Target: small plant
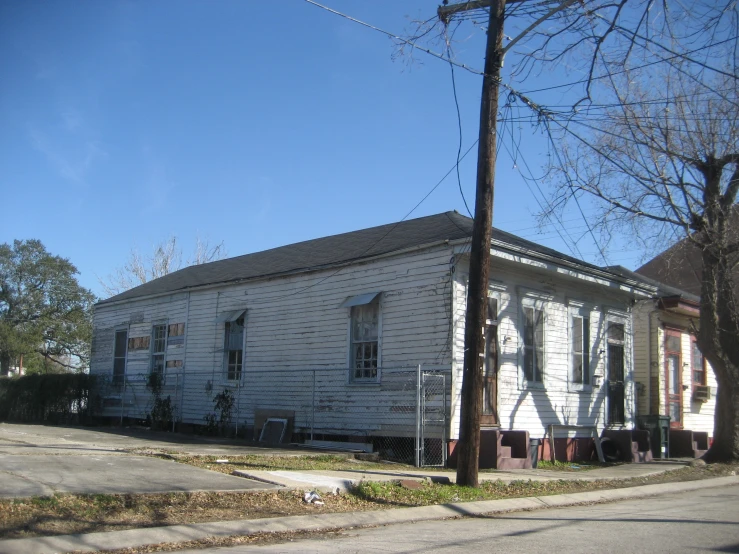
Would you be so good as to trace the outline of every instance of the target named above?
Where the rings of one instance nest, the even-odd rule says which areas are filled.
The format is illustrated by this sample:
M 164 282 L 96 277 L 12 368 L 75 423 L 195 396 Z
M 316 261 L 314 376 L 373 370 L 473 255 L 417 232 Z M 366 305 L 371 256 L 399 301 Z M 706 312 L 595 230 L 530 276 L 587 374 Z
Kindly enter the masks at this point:
M 232 420 L 232 416 L 235 399 L 233 394 L 229 389 L 225 389 L 213 398 L 215 413 L 211 413 L 204 416 L 206 426 L 205 433 L 211 435 L 225 435 L 230 427 Z
M 204 431 L 206 435 L 215 436 L 219 434 L 219 428 L 218 421 L 217 417 L 215 413 L 211 413 L 204 416 L 205 425 L 205 429 Z
M 162 398 L 162 391 L 164 383 L 164 377 L 161 372 L 153 371 L 148 375 L 146 386 L 152 393 L 154 397 L 152 409 L 147 416 L 147 424 L 154 429 L 162 430 L 168 429 L 170 424 L 174 419 L 175 407 L 169 395 L 165 398 Z

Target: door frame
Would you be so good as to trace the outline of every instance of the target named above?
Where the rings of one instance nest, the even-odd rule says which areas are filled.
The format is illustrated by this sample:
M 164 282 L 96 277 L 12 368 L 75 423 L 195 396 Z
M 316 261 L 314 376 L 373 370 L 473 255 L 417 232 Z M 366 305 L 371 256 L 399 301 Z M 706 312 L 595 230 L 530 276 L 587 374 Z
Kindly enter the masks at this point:
M 500 427 L 500 420 L 498 412 L 498 390 L 497 381 L 499 366 L 499 353 L 498 326 L 500 299 L 498 295 L 489 293 L 487 299 L 487 313 L 486 313 L 484 342 L 485 346 L 483 374 L 483 401 L 480 424 L 486 427 Z M 493 406 L 486 407 L 485 402 L 486 397 Z
M 671 415 L 670 404 L 677 402 L 679 405 L 680 421 L 670 421 L 670 428 L 679 429 L 683 429 L 683 410 L 684 406 L 683 391 L 683 380 L 682 331 L 675 328 L 665 327 L 664 344 L 664 367 L 666 414 Z M 678 377 L 677 388 L 677 394 L 670 393 L 670 377 L 669 360 L 670 356 L 677 354 L 677 373 Z M 677 351 L 673 350 L 668 350 L 668 337 L 674 337 L 678 339 L 679 347 Z
M 627 420 L 626 399 L 626 380 L 628 372 L 627 367 L 627 340 L 628 328 L 625 320 L 614 318 L 607 318 L 605 330 L 606 378 L 607 385 L 606 395 L 607 399 L 606 412 L 606 426 L 624 426 Z M 620 362 L 622 371 L 621 380 L 612 379 L 615 368 L 612 367 L 611 346 L 620 348 L 621 352 L 621 358 Z M 610 336 L 610 329 L 612 325 L 620 325 L 623 331 L 623 338 L 619 339 L 615 339 Z M 618 401 L 621 409 L 617 411 L 621 414 L 622 421 L 614 421 L 614 415 L 617 407 L 613 404 Z M 615 391 L 620 387 L 620 393 L 615 395 Z

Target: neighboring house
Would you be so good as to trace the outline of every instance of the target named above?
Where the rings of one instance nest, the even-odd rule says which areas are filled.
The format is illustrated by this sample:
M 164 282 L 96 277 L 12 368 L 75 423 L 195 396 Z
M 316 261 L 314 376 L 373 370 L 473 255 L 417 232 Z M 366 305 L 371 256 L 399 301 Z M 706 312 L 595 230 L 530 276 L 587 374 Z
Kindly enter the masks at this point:
M 663 284 L 680 290 L 698 297 L 701 295 L 702 264 L 702 254 L 699 248 L 688 239 L 684 238 L 634 271 L 638 274 Z M 729 219 L 726 232 L 735 240 L 739 240 L 739 206 L 735 206 Z M 739 288 L 739 269 L 735 268 L 733 273 Z
M 717 383 L 712 369 L 697 347 L 695 334 L 700 321 L 699 302 L 698 296 L 642 276 L 645 281 L 659 287 L 654 299 L 639 301 L 634 307 L 635 355 L 635 379 L 641 392 L 638 397 L 637 411 L 639 416 L 669 416 L 670 438 L 670 456 L 699 456 L 708 448 L 714 427 L 715 400 Z M 610 268 L 626 277 L 636 278 L 640 276 L 621 267 Z
M 213 410 L 213 398 L 219 390 L 233 390 L 237 426 L 258 430 L 264 410 L 283 411 L 296 435 L 369 442 L 388 436 L 411 437 L 416 433 L 416 372 L 401 378 L 397 368 L 433 367 L 443 375 L 448 399 L 444 438 L 454 441 L 458 436 L 467 279 L 472 220 L 452 212 L 331 236 L 183 269 L 98 303 L 95 307 L 91 373 L 109 375 L 120 403 L 109 402 L 110 416 L 144 417 L 128 399 L 147 395 L 137 379 L 151 371 L 164 374 L 175 395 L 179 421 L 199 425 Z M 493 236 L 488 309 L 485 389 L 483 426 L 495 429 L 528 431 L 532 437 L 544 438 L 550 425 L 628 429 L 633 428 L 636 408 L 633 349 L 632 305 L 654 295 L 657 288 L 639 279 L 597 267 L 495 229 Z M 585 431 L 569 429 L 561 437 L 580 435 Z

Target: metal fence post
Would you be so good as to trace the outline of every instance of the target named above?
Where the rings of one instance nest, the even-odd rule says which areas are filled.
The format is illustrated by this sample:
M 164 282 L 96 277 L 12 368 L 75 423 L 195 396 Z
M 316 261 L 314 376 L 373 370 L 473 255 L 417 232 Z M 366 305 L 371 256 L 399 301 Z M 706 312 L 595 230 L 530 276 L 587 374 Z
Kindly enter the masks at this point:
M 123 389 L 121 397 L 121 407 L 120 420 L 120 424 L 121 428 L 123 426 L 124 410 L 125 397 L 126 387 L 126 376 L 124 375 L 122 381 L 123 379 Z
M 179 372 L 175 373 L 176 379 L 175 389 L 175 393 L 174 395 L 175 399 L 178 397 L 179 387 Z M 175 432 L 175 427 L 176 419 L 174 415 L 174 413 L 172 413 L 172 432 Z
M 235 433 L 235 438 L 239 437 L 238 436 L 238 423 L 240 415 L 240 382 L 236 382 L 236 410 Z
M 182 380 L 182 390 L 180 398 L 179 419 L 180 422 L 183 422 L 184 414 L 185 389 L 185 371 L 183 365 L 182 375 L 183 379 Z
M 313 443 L 314 439 L 315 410 L 316 381 L 316 372 L 315 368 L 312 372 L 312 399 L 311 430 L 311 443 Z
M 442 394 L 443 398 L 442 407 L 442 442 L 441 446 L 442 456 L 442 467 L 446 467 L 447 457 L 447 422 L 448 424 L 447 413 L 446 375 L 442 375 Z
M 415 451 L 415 467 L 421 467 L 421 367 L 420 363 L 417 367 L 417 377 L 416 400 L 416 416 Z

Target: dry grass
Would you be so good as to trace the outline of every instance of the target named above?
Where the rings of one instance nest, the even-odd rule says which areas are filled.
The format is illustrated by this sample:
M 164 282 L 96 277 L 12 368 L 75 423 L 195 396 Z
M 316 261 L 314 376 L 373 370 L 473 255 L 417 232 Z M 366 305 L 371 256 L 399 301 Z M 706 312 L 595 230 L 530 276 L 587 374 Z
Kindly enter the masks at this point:
M 299 471 L 304 470 L 381 470 L 413 470 L 418 469 L 409 465 L 387 462 L 371 462 L 358 460 L 351 457 L 332 455 L 295 456 L 275 456 L 253 455 L 227 456 L 195 456 L 168 451 L 149 451 L 143 450 L 135 453 L 168 459 L 201 468 L 228 474 L 232 474 L 234 470 L 262 470 L 266 471 L 283 470 Z M 228 463 L 217 463 L 219 459 L 228 460 Z
M 511 483 L 489 482 L 477 489 L 449 485 L 426 483 L 420 490 L 410 490 L 396 483 L 363 483 L 350 494 L 324 496 L 325 506 L 303 503 L 301 491 L 270 491 L 227 493 L 183 493 L 140 495 L 67 495 L 0 501 L 0 538 L 13 538 L 107 531 L 202 522 L 264 518 L 321 513 L 362 511 L 453 502 L 535 496 L 637 486 L 647 484 L 693 480 L 736 474 L 739 466 L 715 464 L 704 467 L 687 467 L 659 475 L 616 482 L 551 481 L 547 482 L 519 481 Z M 279 539 L 275 534 L 266 534 L 262 537 L 212 539 L 206 546 L 221 546 L 259 541 L 290 540 L 290 533 Z M 158 545 L 135 551 L 150 552 L 175 549 L 165 545 Z M 202 546 L 200 540 L 192 544 Z
M 348 512 L 378 509 L 382 506 L 348 494 L 336 496 L 328 495 L 323 498 L 325 505 L 319 506 L 303 503 L 301 491 L 214 493 L 181 493 L 138 495 L 84 495 L 62 494 L 46 497 L 0 501 L 0 538 L 14 538 L 95 532 L 215 521 L 264 518 L 332 512 Z

